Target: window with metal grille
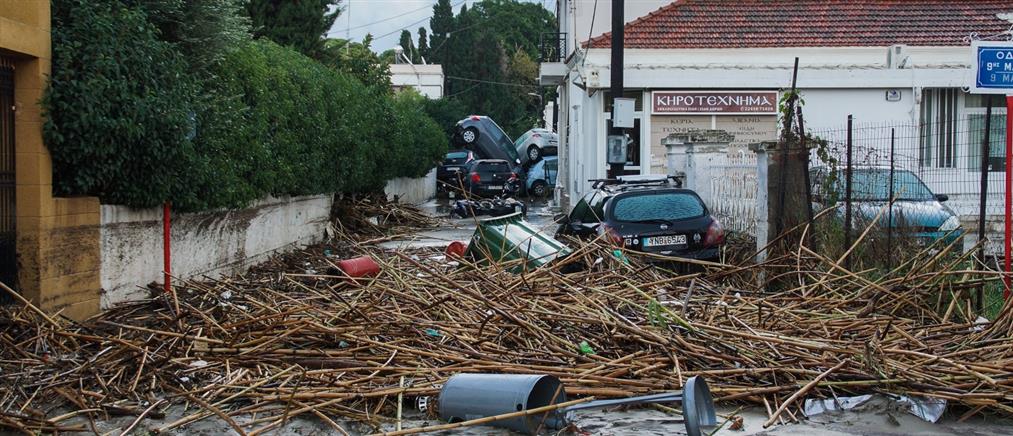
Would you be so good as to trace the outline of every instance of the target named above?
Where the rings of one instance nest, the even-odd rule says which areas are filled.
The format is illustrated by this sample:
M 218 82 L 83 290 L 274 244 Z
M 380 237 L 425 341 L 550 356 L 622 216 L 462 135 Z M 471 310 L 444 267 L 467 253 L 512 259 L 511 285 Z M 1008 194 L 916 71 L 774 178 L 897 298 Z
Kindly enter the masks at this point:
M 956 167 L 956 150 L 959 122 L 958 113 L 958 101 L 961 97 L 959 89 L 927 89 L 923 91 L 921 105 L 920 135 L 921 139 L 919 158 L 920 166 L 925 167 L 951 168 Z

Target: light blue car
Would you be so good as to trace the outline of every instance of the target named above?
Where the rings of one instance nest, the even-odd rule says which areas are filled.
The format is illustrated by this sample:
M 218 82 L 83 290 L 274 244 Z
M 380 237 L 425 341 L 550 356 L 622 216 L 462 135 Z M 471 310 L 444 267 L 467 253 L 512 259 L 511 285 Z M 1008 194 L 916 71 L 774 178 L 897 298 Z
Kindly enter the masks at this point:
M 556 183 L 556 179 L 558 170 L 558 156 L 545 156 L 531 167 L 527 173 L 526 182 L 527 193 L 532 196 L 545 197 L 549 195 Z
M 934 194 L 917 175 L 908 170 L 895 169 L 893 173 L 893 194 L 896 199 L 892 207 L 893 217 L 885 216 L 880 220 L 880 225 L 884 226 L 888 225 L 908 233 L 920 243 L 927 244 L 942 239 L 948 244 L 963 234 L 959 218 L 952 210 L 943 204 L 949 197 L 944 194 Z M 853 226 L 860 227 L 869 222 L 888 204 L 890 196 L 890 168 L 878 167 L 857 167 L 853 169 L 852 180 L 853 215 L 855 219 Z M 826 168 L 813 169 L 813 190 L 816 198 L 817 208 L 828 206 L 833 200 L 843 201 L 845 190 L 844 182 L 845 175 L 843 170 L 838 170 L 830 190 L 837 199 L 827 199 L 817 193 L 827 191 L 826 178 L 828 172 Z M 837 212 L 843 220 L 844 207 L 840 207 Z

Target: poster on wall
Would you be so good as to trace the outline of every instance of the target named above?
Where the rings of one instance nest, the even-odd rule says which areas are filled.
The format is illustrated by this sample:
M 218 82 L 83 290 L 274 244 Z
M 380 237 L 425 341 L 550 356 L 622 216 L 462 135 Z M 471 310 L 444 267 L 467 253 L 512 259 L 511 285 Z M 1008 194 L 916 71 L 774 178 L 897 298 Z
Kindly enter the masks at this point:
M 744 115 L 777 115 L 778 91 L 652 91 L 652 115 L 707 115 L 712 114 L 731 115 L 735 114 Z
M 666 173 L 666 148 L 662 143 L 663 139 L 673 134 L 686 133 L 693 130 L 704 130 L 715 129 L 724 130 L 735 137 L 730 145 L 730 150 L 745 150 L 748 144 L 777 139 L 777 115 L 690 115 L 686 116 L 678 115 L 655 115 L 651 117 L 650 146 L 652 173 L 659 174 Z

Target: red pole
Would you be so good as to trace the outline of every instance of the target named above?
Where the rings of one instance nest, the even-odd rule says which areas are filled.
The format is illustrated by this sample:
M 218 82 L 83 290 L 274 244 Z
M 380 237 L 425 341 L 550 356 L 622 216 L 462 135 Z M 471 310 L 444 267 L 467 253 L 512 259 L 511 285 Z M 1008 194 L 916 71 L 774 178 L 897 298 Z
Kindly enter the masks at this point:
M 1005 176 L 1005 221 L 1004 244 L 1004 269 L 1005 273 L 1004 282 L 1004 299 L 1008 300 L 1010 296 L 1011 290 L 1010 276 L 1011 270 L 1011 253 L 1013 249 L 1011 245 L 1013 237 L 1013 95 L 1006 95 L 1006 106 L 1007 110 L 1006 119 L 1006 143 Z
M 166 293 L 171 292 L 171 254 L 170 239 L 171 221 L 170 217 L 171 211 L 171 202 L 166 201 L 163 205 L 163 244 L 164 266 L 164 289 Z

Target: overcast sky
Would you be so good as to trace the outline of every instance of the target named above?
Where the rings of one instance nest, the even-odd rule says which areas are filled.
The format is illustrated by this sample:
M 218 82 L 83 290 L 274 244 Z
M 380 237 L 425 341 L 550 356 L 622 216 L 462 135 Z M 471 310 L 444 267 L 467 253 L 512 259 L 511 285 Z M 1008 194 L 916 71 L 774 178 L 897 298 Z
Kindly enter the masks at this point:
M 347 34 L 352 40 L 359 41 L 369 32 L 374 36 L 373 51 L 380 52 L 393 48 L 398 42 L 402 28 L 409 30 L 413 36 L 413 43 L 417 43 L 417 31 L 419 27 L 429 27 L 429 19 L 432 15 L 436 0 L 343 0 L 341 6 L 344 10 L 330 31 L 329 36 L 340 38 L 345 38 Z M 519 1 L 543 4 L 551 11 L 555 9 L 555 0 L 521 0 Z M 451 0 L 455 14 L 459 11 L 460 5 L 467 1 L 469 8 L 479 0 Z

